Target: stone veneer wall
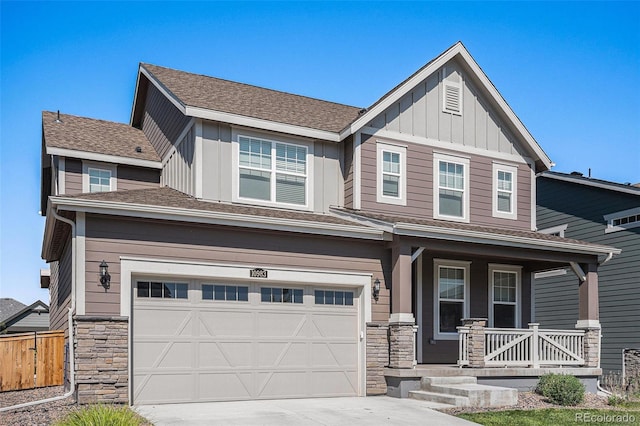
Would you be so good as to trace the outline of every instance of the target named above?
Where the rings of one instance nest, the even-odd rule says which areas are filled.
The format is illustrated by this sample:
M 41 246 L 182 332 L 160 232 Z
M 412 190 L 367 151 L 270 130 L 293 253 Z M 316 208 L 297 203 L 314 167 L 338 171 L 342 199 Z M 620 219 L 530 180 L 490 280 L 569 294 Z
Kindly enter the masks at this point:
M 632 382 L 636 384 L 636 388 L 640 386 L 640 349 L 624 349 L 624 360 L 625 378 L 628 382 Z
M 78 404 L 99 403 L 128 403 L 128 319 L 124 317 L 112 317 L 108 318 L 77 316 L 74 322 L 75 362 L 77 398 Z
M 366 329 L 366 391 L 367 395 L 382 395 L 387 393 L 387 387 L 383 369 L 389 364 L 389 356 L 388 323 L 368 323 Z

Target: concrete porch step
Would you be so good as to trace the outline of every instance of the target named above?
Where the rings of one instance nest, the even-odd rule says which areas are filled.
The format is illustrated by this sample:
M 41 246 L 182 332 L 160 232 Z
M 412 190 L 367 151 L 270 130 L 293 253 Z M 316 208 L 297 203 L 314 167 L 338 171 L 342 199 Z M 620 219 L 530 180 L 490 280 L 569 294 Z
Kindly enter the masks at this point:
M 518 391 L 515 389 L 502 387 L 483 385 L 478 385 L 476 377 L 464 376 L 459 376 L 455 377 L 423 377 L 421 380 L 421 390 L 409 392 L 409 397 L 417 399 L 450 404 L 458 406 L 489 407 L 495 407 L 515 405 L 518 399 Z

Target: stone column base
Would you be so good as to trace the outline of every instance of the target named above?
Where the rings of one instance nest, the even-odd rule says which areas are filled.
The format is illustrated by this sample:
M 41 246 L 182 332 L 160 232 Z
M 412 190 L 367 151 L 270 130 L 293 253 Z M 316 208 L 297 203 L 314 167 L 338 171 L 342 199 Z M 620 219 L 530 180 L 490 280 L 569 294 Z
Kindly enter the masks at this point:
M 368 323 L 366 327 L 366 391 L 367 395 L 383 395 L 387 393 L 387 387 L 383 369 L 389 364 L 388 324 L 384 323 Z
M 581 329 L 585 331 L 584 344 L 584 353 L 585 367 L 598 368 L 600 361 L 601 328 L 598 320 L 580 320 L 576 325 L 576 329 Z
M 415 322 L 412 314 L 392 314 L 389 324 L 389 368 L 396 368 L 409 369 L 414 368 L 415 362 L 414 326 Z M 400 321 L 393 321 L 396 315 Z

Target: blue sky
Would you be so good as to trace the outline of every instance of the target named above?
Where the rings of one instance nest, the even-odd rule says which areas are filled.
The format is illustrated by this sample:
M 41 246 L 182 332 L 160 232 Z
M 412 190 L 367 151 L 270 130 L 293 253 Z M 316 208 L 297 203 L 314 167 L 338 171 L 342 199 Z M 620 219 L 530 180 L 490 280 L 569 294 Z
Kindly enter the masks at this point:
M 278 3 L 198 2 L 1 2 L 0 251 L 0 297 L 12 297 L 28 304 L 39 298 L 48 303 L 48 292 L 39 288 L 40 251 L 44 221 L 39 215 L 41 110 L 60 110 L 65 113 L 123 122 L 129 121 L 138 62 L 147 62 L 362 107 L 368 106 L 406 77 L 460 39 L 556 165 L 554 171 L 592 170 L 592 177 L 621 182 L 640 182 L 640 3 L 632 2 L 349 2 Z

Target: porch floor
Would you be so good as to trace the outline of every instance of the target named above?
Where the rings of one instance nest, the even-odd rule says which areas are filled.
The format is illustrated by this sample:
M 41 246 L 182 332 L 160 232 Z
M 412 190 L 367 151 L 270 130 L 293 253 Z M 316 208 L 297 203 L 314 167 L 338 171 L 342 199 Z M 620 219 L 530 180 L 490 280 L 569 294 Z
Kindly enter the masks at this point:
M 549 373 L 562 374 L 567 374 L 577 376 L 598 376 L 602 375 L 602 368 L 570 367 L 548 367 L 536 368 L 514 367 L 502 367 L 478 368 L 460 367 L 454 364 L 419 364 L 411 369 L 384 368 L 384 375 L 388 377 L 407 378 L 438 377 L 470 376 L 475 377 L 538 377 Z

